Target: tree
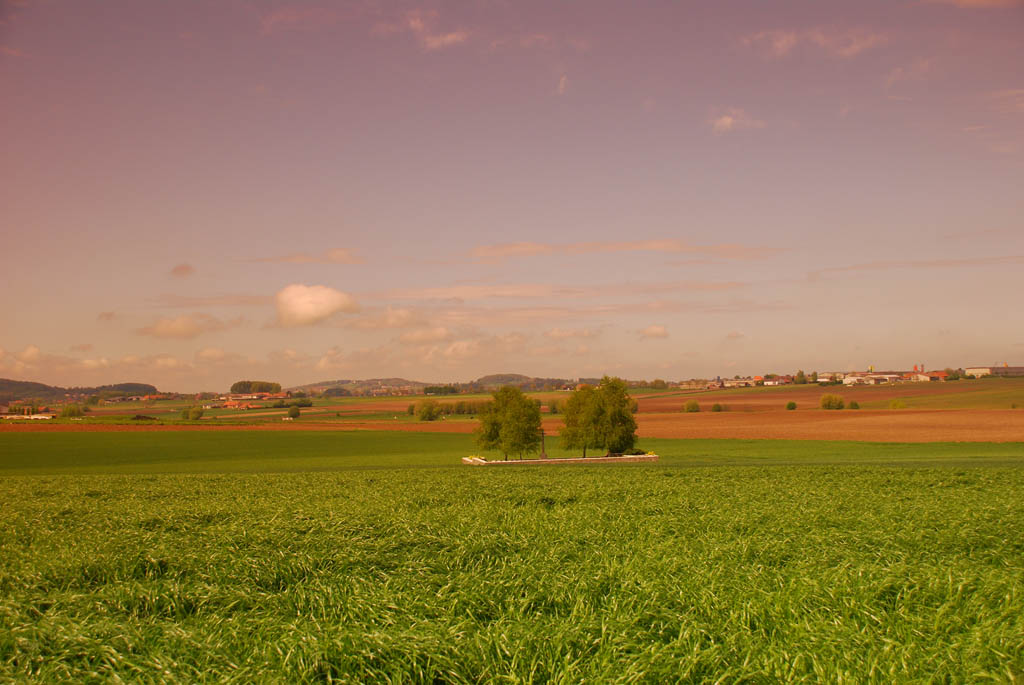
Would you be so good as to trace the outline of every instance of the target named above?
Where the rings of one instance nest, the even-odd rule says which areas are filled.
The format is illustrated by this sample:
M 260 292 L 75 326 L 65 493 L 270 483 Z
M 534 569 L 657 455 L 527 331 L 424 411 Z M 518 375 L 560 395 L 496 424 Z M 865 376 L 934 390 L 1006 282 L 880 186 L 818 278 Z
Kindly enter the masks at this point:
M 620 454 L 633 447 L 636 442 L 636 421 L 631 410 L 632 401 L 629 395 L 626 383 L 622 379 L 605 376 L 597 388 L 597 394 L 600 410 L 598 414 L 597 432 L 601 447 L 605 448 L 608 454 Z
M 794 384 L 807 384 L 807 378 L 803 370 L 799 370 L 794 377 Z
M 598 411 L 597 391 L 589 385 L 582 385 L 573 392 L 565 403 L 563 410 L 564 426 L 560 432 L 562 446 L 567 449 L 582 449 L 584 459 L 588 448 L 601 448 L 596 429 L 596 415 Z
M 723 405 L 719 403 L 714 403 L 711 408 L 712 413 L 713 412 L 721 412 L 725 410 Z
M 81 407 L 75 403 L 64 406 L 61 412 L 61 418 L 78 418 L 82 417 L 83 412 Z
M 434 421 L 441 417 L 442 411 L 438 402 L 431 399 L 427 399 L 419 402 L 415 408 L 415 414 L 418 420 L 423 421 Z
M 809 381 L 812 383 L 818 383 L 819 380 L 818 373 L 815 371 L 810 374 Z
M 481 410 L 479 416 L 479 423 L 475 431 L 477 444 L 483 450 L 499 450 L 507 461 L 509 454 L 517 454 L 521 460 L 524 454 L 535 452 L 539 449 L 541 442 L 541 423 L 540 404 L 524 395 L 520 389 L 514 386 L 505 386 L 492 393 L 492 401 Z
M 262 392 L 273 393 L 277 393 L 281 392 L 281 387 L 279 383 L 263 381 L 254 381 L 245 380 L 234 383 L 229 390 L 233 394 L 244 394 Z
M 786 405 L 786 410 L 794 410 L 798 407 L 795 401 L 789 401 Z
M 295 419 L 299 418 L 301 411 L 299 407 L 294 405 L 289 407 L 287 414 L 288 418 Z
M 192 421 L 197 421 L 201 419 L 204 414 L 204 410 L 200 407 L 190 407 L 188 419 Z
M 700 408 L 699 403 L 695 400 L 691 400 L 686 402 L 684 406 L 684 411 L 688 413 L 696 413 L 700 412 Z

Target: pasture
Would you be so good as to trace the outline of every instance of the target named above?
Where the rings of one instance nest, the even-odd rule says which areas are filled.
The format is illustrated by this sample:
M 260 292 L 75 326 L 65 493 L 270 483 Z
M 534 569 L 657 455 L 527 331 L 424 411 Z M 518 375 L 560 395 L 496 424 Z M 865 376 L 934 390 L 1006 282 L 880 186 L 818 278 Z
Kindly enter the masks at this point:
M 0 680 L 339 681 L 482 682 L 486 681 L 631 682 L 754 680 L 891 682 L 895 680 L 1013 681 L 1024 676 L 1024 447 L 1020 444 L 879 444 L 794 441 L 642 440 L 641 445 L 665 455 L 658 465 L 481 469 L 452 465 L 471 449 L 470 437 L 458 433 L 202 431 L 0 434 Z

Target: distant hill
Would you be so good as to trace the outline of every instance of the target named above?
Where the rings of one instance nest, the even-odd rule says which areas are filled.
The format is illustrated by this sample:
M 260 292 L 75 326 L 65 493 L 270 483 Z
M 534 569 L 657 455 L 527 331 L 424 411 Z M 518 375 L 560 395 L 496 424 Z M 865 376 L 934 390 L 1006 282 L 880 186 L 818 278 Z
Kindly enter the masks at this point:
M 317 393 L 329 391 L 332 395 L 342 390 L 355 395 L 378 394 L 421 393 L 425 387 L 433 385 L 451 385 L 463 392 L 477 392 L 497 389 L 506 385 L 512 385 L 527 390 L 536 390 L 555 389 L 571 382 L 565 379 L 532 377 L 520 374 L 492 374 L 467 383 L 430 383 L 400 378 L 382 378 L 359 380 L 343 379 L 321 381 L 288 388 L 289 391 L 315 392 Z
M 0 379 L 0 402 L 6 402 L 33 399 L 39 399 L 51 401 L 64 399 L 68 396 L 84 396 L 102 393 L 117 393 L 127 395 L 136 395 L 157 394 L 158 390 L 154 385 L 139 383 L 123 383 L 91 387 L 72 387 L 68 388 L 27 381 L 20 381 L 9 379 Z

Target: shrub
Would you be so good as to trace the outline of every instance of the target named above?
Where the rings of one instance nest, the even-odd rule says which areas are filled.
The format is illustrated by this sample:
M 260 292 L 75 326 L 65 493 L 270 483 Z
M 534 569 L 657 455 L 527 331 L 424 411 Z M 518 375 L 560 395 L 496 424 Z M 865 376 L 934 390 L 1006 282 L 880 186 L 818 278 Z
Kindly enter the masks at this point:
M 901 399 L 897 398 L 890 401 L 889 406 L 889 410 L 897 410 L 906 408 L 906 403 Z
M 411 416 L 415 414 L 415 404 L 410 404 L 408 405 L 407 410 L 407 414 Z
M 204 414 L 204 410 L 200 407 L 192 407 L 189 409 L 188 418 L 189 420 L 196 421 L 200 419 Z
M 725 411 L 728 409 L 721 404 L 717 403 L 716 403 L 712 405 L 711 410 L 713 412 L 720 412 Z
M 62 410 L 60 416 L 64 418 L 77 418 L 82 416 L 83 412 L 82 408 L 76 404 L 71 404 L 65 406 Z
M 794 410 L 798 407 L 795 401 L 789 401 L 786 405 L 786 410 Z
M 700 406 L 696 400 L 689 400 L 684 406 L 684 411 L 688 413 L 696 413 L 700 411 Z
M 559 406 L 557 400 L 553 400 L 548 403 L 549 413 L 552 414 L 559 414 Z
M 860 408 L 859 404 L 856 400 L 849 402 L 848 409 L 853 410 L 859 410 Z
M 830 394 L 821 395 L 820 404 L 821 408 L 827 410 L 842 410 L 845 406 L 845 402 L 841 396 Z
M 308 398 L 303 398 L 295 400 L 291 404 L 292 406 L 299 407 L 309 407 L 313 406 L 312 400 Z
M 630 412 L 634 414 L 638 413 L 639 409 L 639 405 L 637 400 L 631 400 L 629 408 L 630 408 Z
M 301 411 L 299 407 L 295 405 L 293 405 L 288 408 L 287 416 L 293 419 L 299 418 Z

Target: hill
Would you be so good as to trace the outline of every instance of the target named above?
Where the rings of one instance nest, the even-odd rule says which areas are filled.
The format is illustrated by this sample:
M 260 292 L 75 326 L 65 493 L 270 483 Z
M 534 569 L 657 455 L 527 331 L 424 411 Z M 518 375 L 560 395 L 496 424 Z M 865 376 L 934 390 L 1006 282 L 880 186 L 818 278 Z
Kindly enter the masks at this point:
M 62 400 L 68 397 L 85 396 L 106 393 L 112 393 L 128 395 L 142 395 L 159 393 L 154 385 L 139 383 L 122 383 L 90 387 L 64 387 L 47 385 L 42 383 L 9 379 L 0 379 L 0 402 L 6 402 L 33 399 L 38 399 L 50 401 Z

